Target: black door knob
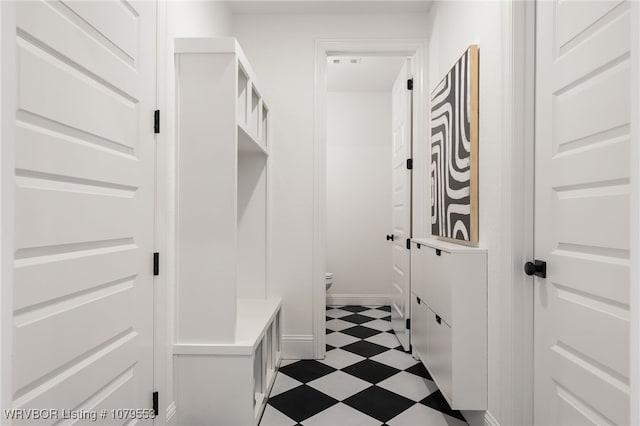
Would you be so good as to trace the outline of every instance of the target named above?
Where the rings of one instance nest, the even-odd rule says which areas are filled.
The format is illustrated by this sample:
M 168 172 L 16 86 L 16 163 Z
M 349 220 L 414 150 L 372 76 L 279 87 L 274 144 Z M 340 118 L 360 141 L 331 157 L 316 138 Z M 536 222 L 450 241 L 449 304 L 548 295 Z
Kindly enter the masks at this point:
M 526 262 L 524 266 L 524 270 L 526 274 L 530 276 L 534 274 L 536 270 L 535 266 L 533 262 Z
M 386 240 L 389 241 L 389 240 L 394 241 L 394 235 L 392 234 L 388 235 L 386 235 Z
M 524 266 L 524 271 L 528 276 L 534 275 L 542 278 L 546 278 L 546 261 L 534 260 L 534 262 L 526 262 Z

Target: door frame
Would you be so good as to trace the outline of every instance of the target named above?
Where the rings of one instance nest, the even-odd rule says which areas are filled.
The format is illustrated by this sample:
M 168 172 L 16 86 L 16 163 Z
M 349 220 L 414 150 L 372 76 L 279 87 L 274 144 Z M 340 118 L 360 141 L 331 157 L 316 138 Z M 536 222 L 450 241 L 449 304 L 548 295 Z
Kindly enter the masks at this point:
M 630 174 L 630 312 L 630 352 L 630 392 L 631 404 L 630 423 L 634 425 L 640 424 L 640 170 L 640 113 L 640 3 L 631 0 L 631 43 L 630 47 L 631 55 L 631 115 Z
M 499 374 L 500 392 L 494 397 L 499 399 L 499 413 L 487 413 L 484 424 L 499 424 L 493 416 L 498 415 L 502 424 L 533 425 L 533 315 L 534 287 L 533 278 L 525 275 L 522 269 L 525 262 L 533 258 L 534 248 L 534 219 L 535 57 L 536 1 L 518 2 L 502 2 L 502 65 L 503 90 L 502 107 L 504 120 L 502 127 L 502 159 L 503 193 L 501 209 L 503 213 L 503 232 L 501 242 L 502 251 L 498 255 L 508 260 L 500 263 L 501 288 L 499 320 L 500 344 L 496 349 L 500 355 L 502 370 L 493 374 Z M 491 408 L 491 391 L 488 407 Z
M 15 2 L 0 2 L 0 188 L 0 348 L 0 410 L 11 408 L 12 398 L 13 308 L 13 277 L 14 215 L 13 202 L 14 198 L 15 142 L 15 135 L 16 77 L 15 57 L 16 53 L 16 25 Z M 0 424 L 4 424 L 5 420 L 0 420 Z
M 348 39 L 317 39 L 315 45 L 314 100 L 314 138 L 313 203 L 312 273 L 312 318 L 314 353 L 314 359 L 324 359 L 326 350 L 326 288 L 325 284 L 326 260 L 325 252 L 326 246 L 326 146 L 327 66 L 327 56 L 336 54 L 370 56 L 406 56 L 414 58 L 413 64 L 414 80 L 413 127 L 412 141 L 423 139 L 426 126 L 425 105 L 426 91 L 423 82 L 427 81 L 425 61 L 428 42 L 424 39 Z

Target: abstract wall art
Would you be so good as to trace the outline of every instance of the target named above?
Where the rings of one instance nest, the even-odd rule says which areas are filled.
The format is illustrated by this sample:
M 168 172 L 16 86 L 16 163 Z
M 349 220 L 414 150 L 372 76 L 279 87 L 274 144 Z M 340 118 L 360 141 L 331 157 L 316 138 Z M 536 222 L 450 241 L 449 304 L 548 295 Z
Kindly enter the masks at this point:
M 471 243 L 478 243 L 478 45 L 471 45 L 432 92 L 431 99 L 431 219 L 432 235 L 444 238 Z

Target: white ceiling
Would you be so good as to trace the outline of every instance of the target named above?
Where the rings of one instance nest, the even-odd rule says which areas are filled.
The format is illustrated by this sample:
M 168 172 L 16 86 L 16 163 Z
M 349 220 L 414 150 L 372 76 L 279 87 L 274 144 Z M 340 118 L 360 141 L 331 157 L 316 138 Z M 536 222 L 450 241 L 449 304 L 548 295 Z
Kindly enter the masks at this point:
M 226 0 L 232 13 L 237 14 L 285 14 L 290 13 L 297 14 L 312 13 L 386 13 L 426 13 L 429 9 L 433 0 L 397 0 L 393 1 L 385 0 L 290 0 L 274 1 L 270 0 Z
M 388 57 L 366 56 L 361 57 L 345 56 L 330 56 L 327 62 L 327 87 L 328 91 L 390 91 L 403 63 L 407 59 L 403 57 Z M 351 63 L 352 58 L 360 61 L 356 64 Z M 334 59 L 339 59 L 342 61 L 338 64 L 334 63 Z

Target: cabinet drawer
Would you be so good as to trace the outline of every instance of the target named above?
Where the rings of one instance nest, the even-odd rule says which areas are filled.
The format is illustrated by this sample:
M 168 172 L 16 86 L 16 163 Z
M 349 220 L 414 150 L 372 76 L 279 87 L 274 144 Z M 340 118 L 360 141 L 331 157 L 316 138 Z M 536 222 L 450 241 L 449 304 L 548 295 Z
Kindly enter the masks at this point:
M 436 249 L 429 247 L 424 247 L 419 251 L 424 251 L 423 259 L 425 271 L 426 289 L 426 293 L 425 297 L 431 309 L 444 319 L 448 324 L 452 324 L 451 306 L 452 300 L 452 281 L 453 271 L 449 268 L 453 267 L 452 262 L 452 255 L 442 250 L 438 256 Z
M 452 335 L 451 328 L 435 313 L 429 309 L 427 315 L 427 363 L 430 372 L 439 388 L 449 403 L 451 405 L 452 385 Z
M 429 309 L 423 300 L 418 304 L 418 297 L 414 294 L 412 294 L 412 309 L 411 313 L 412 315 L 411 338 L 412 344 L 418 356 L 422 362 L 425 362 L 427 351 L 427 344 L 428 336 L 427 325 Z

